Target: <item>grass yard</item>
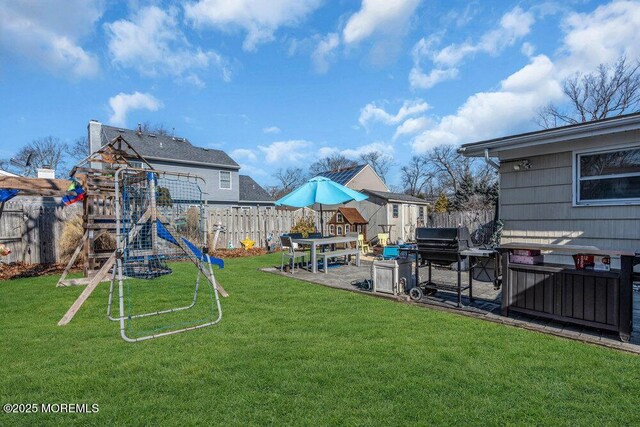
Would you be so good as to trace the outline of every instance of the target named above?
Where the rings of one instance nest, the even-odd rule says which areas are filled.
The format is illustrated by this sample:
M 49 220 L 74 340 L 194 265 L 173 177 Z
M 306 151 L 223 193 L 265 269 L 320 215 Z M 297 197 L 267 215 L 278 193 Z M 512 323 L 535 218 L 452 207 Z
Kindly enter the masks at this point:
M 260 266 L 280 264 L 277 254 L 259 257 L 227 260 L 227 268 L 215 273 L 231 296 L 223 300 L 223 321 L 217 326 L 134 344 L 120 340 L 118 325 L 105 319 L 108 285 L 102 283 L 68 326 L 59 328 L 56 323 L 83 289 L 79 288 L 55 288 L 56 276 L 0 282 L 0 399 L 2 403 L 99 403 L 98 414 L 0 414 L 0 425 L 46 425 L 73 424 L 110 425 L 262 425 L 266 424 L 399 425 L 415 424 L 484 425 L 506 424 L 589 425 L 640 425 L 640 358 L 629 354 L 461 316 L 314 285 L 257 271 Z M 187 272 L 180 265 L 169 278 L 185 278 Z

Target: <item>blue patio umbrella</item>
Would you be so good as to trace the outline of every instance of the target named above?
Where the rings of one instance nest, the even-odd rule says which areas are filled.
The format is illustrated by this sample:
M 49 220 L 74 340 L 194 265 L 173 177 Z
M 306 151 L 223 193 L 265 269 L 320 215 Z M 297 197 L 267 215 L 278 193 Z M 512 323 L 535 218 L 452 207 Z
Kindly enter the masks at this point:
M 368 196 L 337 183 L 325 177 L 318 176 L 311 179 L 297 189 L 285 196 L 275 202 L 278 206 L 282 205 L 294 207 L 304 207 L 319 203 L 320 207 L 321 233 L 323 230 L 322 205 L 327 204 L 331 205 L 344 203 L 351 200 L 360 201 L 367 199 Z

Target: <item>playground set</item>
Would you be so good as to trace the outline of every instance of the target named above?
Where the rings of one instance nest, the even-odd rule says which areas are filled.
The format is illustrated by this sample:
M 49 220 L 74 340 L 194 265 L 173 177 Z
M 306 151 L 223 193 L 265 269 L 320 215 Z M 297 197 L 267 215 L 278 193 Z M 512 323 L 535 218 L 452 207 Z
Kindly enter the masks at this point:
M 84 234 L 56 286 L 87 285 L 84 290 L 57 324 L 61 326 L 68 324 L 99 284 L 104 281 L 110 281 L 107 315 L 110 320 L 119 321 L 122 338 L 130 343 L 214 325 L 221 320 L 222 314 L 219 296 L 229 296 L 215 278 L 212 266 L 224 267 L 223 261 L 206 254 L 206 234 L 204 223 L 203 180 L 195 175 L 155 170 L 122 136 L 118 136 L 80 162 L 70 173 L 71 180 L 11 178 L 11 182 L 3 180 L 2 185 L 9 198 L 19 194 L 45 196 L 62 196 L 65 205 L 82 201 Z M 148 283 L 156 279 L 173 274 L 172 263 L 188 261 L 194 266 L 195 289 L 188 305 L 137 312 L 136 308 L 148 306 L 135 297 L 150 292 L 162 292 L 165 288 Z M 152 316 L 181 312 L 197 306 L 201 276 L 205 277 L 209 285 L 209 305 L 206 318 L 196 320 L 183 317 L 179 324 L 141 331 L 133 326 L 136 322 Z M 67 279 L 68 274 L 82 252 L 84 256 L 83 279 Z M 115 241 L 115 248 L 104 249 L 97 243 L 102 239 Z M 113 316 L 111 312 L 117 283 L 118 316 Z M 168 278 L 164 283 L 181 282 L 182 278 Z M 171 305 L 171 295 L 166 295 L 163 303 Z

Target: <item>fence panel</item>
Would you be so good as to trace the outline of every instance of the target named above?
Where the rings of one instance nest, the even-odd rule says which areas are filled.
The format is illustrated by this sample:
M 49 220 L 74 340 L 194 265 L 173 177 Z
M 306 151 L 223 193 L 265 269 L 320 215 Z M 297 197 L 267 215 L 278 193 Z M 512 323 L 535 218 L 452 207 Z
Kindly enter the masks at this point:
M 38 200 L 18 199 L 14 201 L 6 202 L 0 214 L 0 242 L 11 250 L 11 254 L 1 259 L 0 261 L 8 263 L 13 262 L 24 262 L 29 264 L 42 263 L 54 263 L 60 261 L 60 251 L 58 246 L 63 230 L 65 221 L 73 216 L 81 214 L 81 205 L 65 207 L 58 203 Z
M 270 208 L 242 207 L 232 207 L 228 208 L 207 208 L 207 229 L 211 246 L 216 224 L 220 224 L 224 230 L 219 236 L 217 248 L 234 247 L 240 247 L 243 239 L 248 238 L 256 242 L 256 245 L 264 247 L 268 241 L 272 243 L 277 243 L 278 236 L 289 232 L 296 222 L 304 216 L 313 216 L 316 224 L 320 223 L 320 214 L 310 209 L 291 211 Z M 333 211 L 323 212 L 323 218 L 326 232 L 326 225 L 333 215 Z
M 475 211 L 463 211 L 443 213 L 437 213 L 433 212 L 429 214 L 427 225 L 429 227 L 441 228 L 466 226 L 471 234 L 472 240 L 477 244 L 484 244 L 488 243 L 494 231 L 494 220 L 495 212 L 492 210 L 477 210 Z

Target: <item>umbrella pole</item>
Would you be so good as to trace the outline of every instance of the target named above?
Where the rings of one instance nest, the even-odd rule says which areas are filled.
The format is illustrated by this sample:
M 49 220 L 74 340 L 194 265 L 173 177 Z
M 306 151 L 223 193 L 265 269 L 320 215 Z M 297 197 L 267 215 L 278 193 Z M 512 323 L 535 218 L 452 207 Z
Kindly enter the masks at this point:
M 323 213 L 322 204 L 320 204 L 320 221 L 321 227 L 320 232 L 323 237 L 324 235 L 324 230 L 323 217 Z

